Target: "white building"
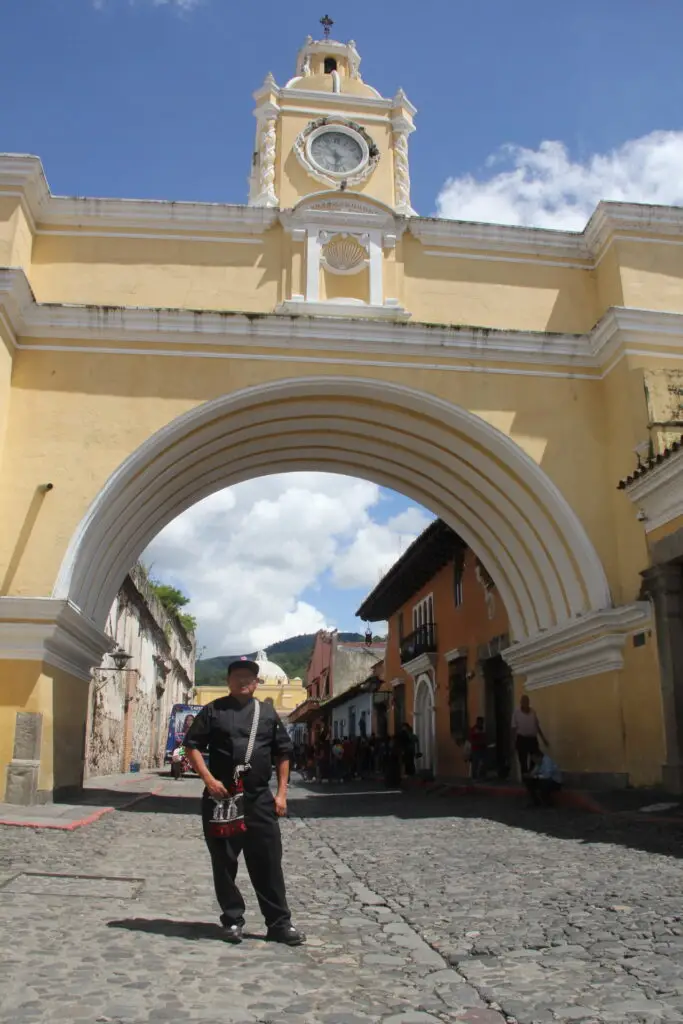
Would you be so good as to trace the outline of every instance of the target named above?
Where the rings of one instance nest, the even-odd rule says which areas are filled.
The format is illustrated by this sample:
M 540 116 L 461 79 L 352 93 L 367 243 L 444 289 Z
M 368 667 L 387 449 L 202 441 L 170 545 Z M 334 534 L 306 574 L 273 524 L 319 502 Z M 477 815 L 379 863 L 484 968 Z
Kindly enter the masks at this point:
M 91 681 L 84 770 L 85 777 L 106 775 L 129 770 L 134 763 L 143 768 L 159 767 L 163 764 L 171 709 L 174 704 L 192 703 L 196 649 L 194 634 L 187 633 L 179 621 L 161 605 L 140 568 L 134 568 L 127 576 L 109 613 L 106 630 L 114 642 L 118 653 L 129 656 L 124 667 L 118 668 L 116 662 L 125 660 L 108 653 L 94 673 Z

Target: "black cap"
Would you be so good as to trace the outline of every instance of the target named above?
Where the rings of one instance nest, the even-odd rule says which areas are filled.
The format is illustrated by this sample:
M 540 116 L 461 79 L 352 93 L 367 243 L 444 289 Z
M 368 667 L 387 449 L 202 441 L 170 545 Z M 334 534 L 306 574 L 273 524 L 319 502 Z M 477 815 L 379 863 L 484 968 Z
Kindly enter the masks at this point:
M 258 677 L 260 670 L 259 664 L 243 655 L 241 658 L 229 663 L 227 670 L 227 674 L 229 677 L 233 670 L 240 668 L 246 668 L 253 672 L 254 675 Z

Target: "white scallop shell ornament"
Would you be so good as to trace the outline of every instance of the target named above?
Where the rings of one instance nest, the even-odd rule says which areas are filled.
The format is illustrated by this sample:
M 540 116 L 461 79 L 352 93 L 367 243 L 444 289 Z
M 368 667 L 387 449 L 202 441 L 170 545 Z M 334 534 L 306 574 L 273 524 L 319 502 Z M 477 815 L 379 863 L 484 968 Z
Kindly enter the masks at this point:
M 338 273 L 354 273 L 360 271 L 367 261 L 367 253 L 365 248 L 353 235 L 339 234 L 332 237 L 324 247 L 323 254 L 326 265 L 332 271 Z

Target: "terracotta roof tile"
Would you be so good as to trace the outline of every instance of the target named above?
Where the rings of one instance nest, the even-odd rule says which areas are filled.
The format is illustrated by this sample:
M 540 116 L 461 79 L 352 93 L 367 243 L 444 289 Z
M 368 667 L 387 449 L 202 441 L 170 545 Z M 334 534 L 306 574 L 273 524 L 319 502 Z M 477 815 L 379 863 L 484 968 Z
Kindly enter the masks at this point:
M 683 437 L 667 446 L 663 451 L 648 459 L 645 463 L 638 466 L 631 475 L 619 481 L 618 489 L 623 490 L 640 479 L 656 467 L 664 462 L 674 454 L 683 449 Z

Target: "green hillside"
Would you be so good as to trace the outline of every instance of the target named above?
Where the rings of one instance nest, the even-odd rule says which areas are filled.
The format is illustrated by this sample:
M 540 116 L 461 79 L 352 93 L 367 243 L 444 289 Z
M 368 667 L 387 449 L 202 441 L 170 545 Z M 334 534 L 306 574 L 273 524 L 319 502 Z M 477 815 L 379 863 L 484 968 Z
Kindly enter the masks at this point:
M 268 657 L 282 667 L 289 678 L 300 677 L 305 680 L 309 660 L 315 639 L 315 634 L 304 634 L 283 640 L 267 648 Z M 227 665 L 242 655 L 224 655 L 197 661 L 195 675 L 196 685 L 222 685 L 225 681 Z M 339 639 L 344 642 L 363 641 L 365 637 L 357 632 L 339 633 Z M 254 658 L 257 652 L 252 652 L 249 657 Z

